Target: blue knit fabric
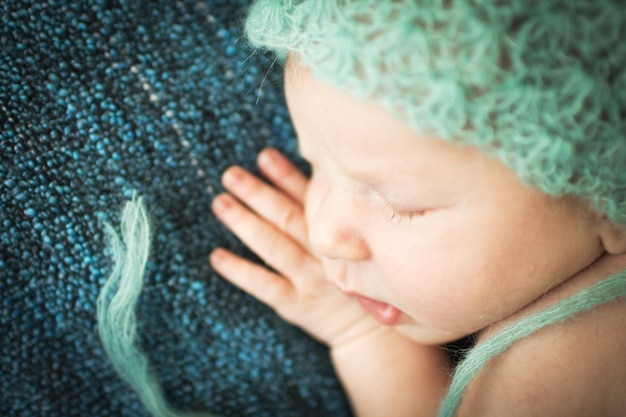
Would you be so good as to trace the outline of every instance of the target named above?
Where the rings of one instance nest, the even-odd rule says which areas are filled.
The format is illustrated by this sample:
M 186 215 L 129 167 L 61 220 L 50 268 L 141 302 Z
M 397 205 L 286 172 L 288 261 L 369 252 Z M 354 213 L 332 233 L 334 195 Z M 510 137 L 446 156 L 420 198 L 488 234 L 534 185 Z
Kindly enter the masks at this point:
M 119 224 L 119 211 L 135 190 L 143 197 L 150 212 L 154 236 L 145 285 L 137 310 L 140 347 L 148 356 L 169 402 L 178 409 L 211 412 L 220 416 L 350 416 L 349 406 L 334 374 L 325 348 L 278 318 L 271 310 L 225 282 L 208 266 L 207 255 L 218 244 L 252 256 L 210 213 L 211 200 L 220 189 L 219 174 L 233 162 L 253 168 L 257 151 L 268 144 L 295 156 L 293 134 L 284 104 L 279 70 L 266 75 L 272 59 L 252 52 L 241 39 L 241 25 L 248 2 L 228 0 L 133 1 L 75 0 L 71 2 L 6 0 L 0 4 L 0 416 L 147 416 L 135 393 L 116 375 L 97 336 L 96 297 L 112 267 L 111 252 L 107 249 L 103 223 Z

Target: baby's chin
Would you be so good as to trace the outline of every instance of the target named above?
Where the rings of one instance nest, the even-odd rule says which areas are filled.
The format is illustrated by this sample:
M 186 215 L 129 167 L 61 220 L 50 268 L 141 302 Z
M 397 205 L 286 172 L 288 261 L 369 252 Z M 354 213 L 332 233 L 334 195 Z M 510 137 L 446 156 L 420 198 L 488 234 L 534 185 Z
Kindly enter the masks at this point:
M 454 342 L 469 335 L 470 333 L 454 332 L 436 329 L 431 327 L 425 326 L 406 320 L 406 322 L 394 326 L 395 330 L 412 340 L 420 344 L 436 346 Z

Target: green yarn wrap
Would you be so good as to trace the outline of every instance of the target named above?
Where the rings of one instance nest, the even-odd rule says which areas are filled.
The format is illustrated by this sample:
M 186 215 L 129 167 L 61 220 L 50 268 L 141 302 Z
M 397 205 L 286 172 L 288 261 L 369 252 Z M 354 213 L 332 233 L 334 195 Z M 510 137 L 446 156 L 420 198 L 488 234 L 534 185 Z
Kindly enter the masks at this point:
M 521 339 L 530 335 L 547 326 L 561 323 L 575 315 L 594 308 L 600 305 L 626 296 L 626 270 L 609 278 L 603 280 L 559 302 L 548 308 L 520 320 L 513 325 L 505 329 L 488 340 L 479 344 L 470 351 L 464 361 L 457 367 L 451 384 L 439 410 L 438 417 L 450 417 L 454 416 L 460 404 L 464 392 L 470 382 L 483 368 L 486 362 L 502 353 L 513 344 Z
M 246 23 L 247 37 L 254 46 L 275 51 L 281 58 L 292 52 L 323 81 L 361 97 L 377 101 L 421 133 L 432 134 L 449 141 L 476 146 L 501 160 L 527 184 L 554 196 L 577 195 L 590 202 L 613 222 L 626 226 L 626 35 L 626 6 L 619 0 L 476 0 L 472 1 L 416 0 L 260 0 L 253 5 Z
M 138 394 L 147 410 L 153 417 L 213 417 L 209 414 L 188 413 L 175 410 L 168 405 L 159 384 L 149 370 L 148 358 L 136 347 L 136 331 L 137 327 L 135 309 L 137 301 L 142 289 L 145 270 L 149 255 L 151 238 L 149 220 L 141 198 L 134 197 L 124 208 L 121 220 L 121 238 L 110 224 L 105 225 L 115 263 L 113 270 L 102 288 L 97 301 L 97 310 L 99 335 L 105 350 L 114 367 L 120 376 L 131 385 Z

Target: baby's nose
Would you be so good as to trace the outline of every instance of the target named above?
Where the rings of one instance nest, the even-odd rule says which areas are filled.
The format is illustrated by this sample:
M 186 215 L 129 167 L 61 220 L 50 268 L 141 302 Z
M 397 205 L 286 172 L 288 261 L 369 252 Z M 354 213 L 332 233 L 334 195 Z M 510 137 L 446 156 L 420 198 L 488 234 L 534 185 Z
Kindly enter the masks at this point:
M 334 197 L 329 193 L 317 206 L 316 212 L 307 214 L 308 226 L 308 235 L 309 243 L 314 252 L 326 258 L 358 261 L 367 259 L 371 254 L 367 243 L 361 232 L 364 225 L 360 225 L 349 205 Z
M 330 259 L 340 259 L 357 261 L 367 259 L 370 254 L 366 243 L 356 232 L 346 227 L 338 226 L 335 228 L 324 227 L 317 223 L 309 227 L 309 241 L 312 248 L 316 253 Z

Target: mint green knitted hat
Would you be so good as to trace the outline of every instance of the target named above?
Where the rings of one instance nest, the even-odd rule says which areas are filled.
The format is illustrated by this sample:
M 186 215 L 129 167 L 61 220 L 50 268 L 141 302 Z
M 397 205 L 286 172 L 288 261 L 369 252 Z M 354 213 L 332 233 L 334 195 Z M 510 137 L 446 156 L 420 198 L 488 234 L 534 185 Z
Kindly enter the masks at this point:
M 552 195 L 577 195 L 589 201 L 613 222 L 626 226 L 626 5 L 620 0 L 476 0 L 472 1 L 430 0 L 260 0 L 253 5 L 246 23 L 247 36 L 254 46 L 273 50 L 281 57 L 293 52 L 312 70 L 317 78 L 359 96 L 375 100 L 418 130 L 453 142 L 473 145 L 498 158 L 528 184 Z

